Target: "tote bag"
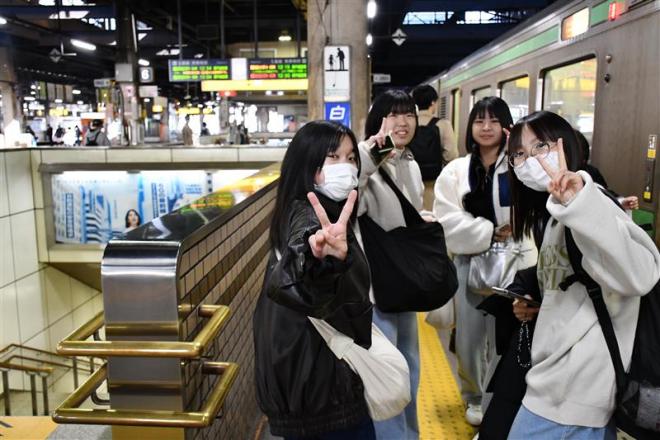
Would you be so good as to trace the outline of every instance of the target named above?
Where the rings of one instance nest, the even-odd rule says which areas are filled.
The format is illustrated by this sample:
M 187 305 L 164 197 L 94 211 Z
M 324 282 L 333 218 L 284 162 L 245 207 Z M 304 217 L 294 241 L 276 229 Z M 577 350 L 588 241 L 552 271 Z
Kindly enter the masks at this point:
M 520 245 L 511 240 L 506 242 L 494 242 L 488 250 L 480 254 L 473 255 L 470 260 L 467 285 L 469 289 L 478 294 L 487 296 L 492 293 L 491 287 L 501 287 L 505 288 L 513 282 L 516 273 L 520 268 L 522 262 L 523 254 Z
M 443 306 L 454 294 L 458 286 L 455 266 L 448 256 L 442 226 L 436 222 L 429 223 L 424 221 L 417 211 L 401 192 L 384 170 L 380 167 L 379 172 L 384 180 L 396 194 L 404 215 L 406 226 L 386 231 L 366 214 L 358 218 L 365 252 L 370 267 L 372 284 L 376 305 L 381 311 L 390 313 L 414 311 L 429 311 Z
M 349 337 L 338 331 L 324 320 L 308 317 L 311 322 L 337 358 L 346 362 L 354 372 L 360 376 L 364 387 L 364 394 L 371 418 L 376 421 L 386 420 L 396 416 L 402 412 L 411 400 L 410 377 L 409 368 L 403 355 L 386 337 L 376 325 L 372 323 L 372 341 L 371 346 L 368 350 L 357 344 Z

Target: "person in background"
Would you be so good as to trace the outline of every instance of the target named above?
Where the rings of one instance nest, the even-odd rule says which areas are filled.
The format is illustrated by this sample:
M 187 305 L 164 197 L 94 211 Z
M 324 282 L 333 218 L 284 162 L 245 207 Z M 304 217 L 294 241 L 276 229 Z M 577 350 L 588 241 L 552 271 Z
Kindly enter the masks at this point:
M 200 136 L 209 136 L 210 134 L 210 132 L 207 126 L 206 122 L 202 122 L 202 126 L 200 134 Z
M 412 154 L 407 147 L 414 137 L 417 126 L 416 106 L 411 96 L 401 90 L 388 90 L 376 97 L 366 119 L 365 130 L 366 141 L 360 143 L 359 148 L 362 166 L 362 173 L 360 179 L 360 198 L 358 215 L 366 214 L 383 229 L 387 231 L 406 225 L 402 208 L 397 196 L 380 174 L 379 167 L 385 171 L 413 206 L 426 221 L 434 221 L 431 215 L 423 212 L 422 199 L 424 188 L 419 167 Z M 403 413 L 391 419 L 375 423 L 378 439 L 388 439 L 404 440 L 417 439 L 419 435 L 416 401 L 420 370 L 417 316 L 416 312 L 385 313 L 379 310 L 377 303 L 374 312 L 374 322 L 391 342 L 403 353 L 409 367 L 412 400 Z M 383 146 L 387 134 L 392 136 L 395 148 L 389 155 L 377 163 L 369 152 L 376 144 Z
M 182 138 L 184 146 L 189 146 L 193 145 L 193 132 L 190 126 L 189 125 L 190 115 L 186 115 L 185 118 L 185 124 L 183 128 L 182 129 Z
M 416 158 L 420 166 L 425 184 L 424 201 L 424 208 L 431 210 L 434 198 L 433 187 L 442 167 L 459 156 L 455 135 L 450 120 L 437 118 L 437 109 L 438 95 L 435 89 L 429 85 L 422 85 L 413 89 L 411 93 L 418 109 L 418 120 L 419 126 L 415 138 L 411 144 L 411 148 L 416 156 L 421 156 Z M 424 131 L 431 129 L 436 132 L 428 135 L 436 135 L 437 139 L 428 146 L 421 144 L 418 148 L 425 150 L 431 147 L 438 150 L 436 159 L 430 163 L 424 163 L 425 155 L 420 155 L 414 147 L 419 143 L 429 143 L 428 137 Z
M 75 127 L 75 144 L 76 146 L 80 146 L 82 142 L 82 132 L 79 126 L 77 124 Z
M 85 136 L 84 146 L 110 146 L 110 141 L 102 130 L 103 126 L 103 121 L 98 119 L 91 121 L 88 131 Z
M 506 242 L 511 238 L 509 169 L 507 164 L 505 127 L 511 127 L 512 119 L 509 108 L 505 101 L 497 97 L 486 97 L 475 103 L 469 115 L 466 136 L 466 148 L 468 155 L 450 162 L 442 171 L 435 184 L 434 213 L 444 228 L 448 251 L 453 253 L 459 284 L 459 288 L 455 296 L 456 306 L 456 334 L 455 345 L 461 394 L 466 407 L 465 417 L 468 423 L 474 426 L 480 425 L 490 397 L 486 392 L 488 382 L 496 367 L 498 358 L 495 341 L 495 319 L 491 316 L 486 316 L 476 308 L 484 300 L 484 296 L 470 290 L 467 285 L 471 256 L 487 251 L 494 242 Z M 527 267 L 535 263 L 537 254 L 530 238 L 523 246 L 523 265 Z
M 622 197 L 620 196 L 609 188 L 604 177 L 598 169 L 589 163 L 590 153 L 590 146 L 588 141 L 584 135 L 576 129 L 575 132 L 580 148 L 581 155 L 580 160 L 579 170 L 584 170 L 592 177 L 593 181 L 609 191 L 615 196 L 624 209 L 629 210 L 634 210 L 639 208 L 639 202 L 637 196 L 632 196 Z
M 369 299 L 369 266 L 354 234 L 356 191 L 360 169 L 360 159 L 354 134 L 347 127 L 331 121 L 313 121 L 297 132 L 287 149 L 282 165 L 275 206 L 270 227 L 270 256 L 262 289 L 253 316 L 256 392 L 258 405 L 268 417 L 271 434 L 294 440 L 375 440 L 374 426 L 365 400 L 362 380 L 346 363 L 335 356 L 308 317 L 322 319 L 366 350 L 371 346 L 372 318 L 372 305 Z
M 51 146 L 53 143 L 53 129 L 51 125 L 48 125 L 46 131 L 46 140 Z
M 141 218 L 138 212 L 134 209 L 129 209 L 126 213 L 125 218 L 125 222 L 126 232 L 133 230 L 141 225 Z
M 614 440 L 617 433 L 612 419 L 616 398 L 615 373 L 608 349 L 592 302 L 584 285 L 578 282 L 566 286 L 564 282 L 573 272 L 568 253 L 566 234 L 569 227 L 575 243 L 582 254 L 582 267 L 600 286 L 609 311 L 625 369 L 629 368 L 640 304 L 640 297 L 650 291 L 660 278 L 660 255 L 653 240 L 639 227 L 606 195 L 599 189 L 587 172 L 578 170 L 582 153 L 573 129 L 562 116 L 546 111 L 539 111 L 522 118 L 511 130 L 508 148 L 509 160 L 512 166 L 512 219 L 514 240 L 521 240 L 540 225 L 544 227 L 536 274 L 542 302 L 537 316 L 531 348 L 531 368 L 525 377 L 527 386 L 523 400 L 509 433 L 511 439 L 548 439 L 571 438 L 585 440 Z M 518 316 L 529 320 L 535 313 L 517 311 Z

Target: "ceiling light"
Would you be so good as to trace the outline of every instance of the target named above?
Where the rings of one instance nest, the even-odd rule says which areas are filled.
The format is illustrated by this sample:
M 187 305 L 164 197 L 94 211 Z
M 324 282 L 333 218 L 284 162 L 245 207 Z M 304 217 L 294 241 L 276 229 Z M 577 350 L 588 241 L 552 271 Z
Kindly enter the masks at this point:
M 4 17 L 0 16 L 0 25 L 3 25 L 7 24 L 7 20 Z
M 204 54 L 202 53 L 198 53 L 194 55 L 194 58 L 199 59 L 204 57 Z
M 81 94 L 81 91 L 78 89 L 73 89 L 72 92 L 72 94 L 77 95 Z
M 292 39 L 287 30 L 284 30 L 278 38 L 279 41 L 282 42 L 290 42 Z
M 267 90 L 265 93 L 265 95 L 270 96 L 272 95 L 272 91 L 271 90 Z
M 139 59 L 138 62 L 139 65 L 142 66 L 146 66 L 144 67 L 150 66 L 150 62 L 147 60 L 143 59 Z
M 144 98 L 144 102 L 147 103 L 151 101 L 151 99 L 149 98 Z
M 375 1 L 376 0 L 370 0 L 367 4 L 367 18 L 372 19 L 376 16 L 377 9 L 377 5 Z
M 71 44 L 81 49 L 82 49 L 90 51 L 95 51 L 97 47 L 93 44 L 79 40 L 75 39 L 71 39 Z
M 57 104 L 61 104 L 63 102 L 62 99 L 56 99 L 53 101 Z
M 38 87 L 34 84 L 33 84 L 29 87 L 33 90 L 34 90 Z
M 179 55 L 179 51 L 180 52 L 178 48 L 175 48 L 169 49 L 166 48 L 161 50 L 156 53 L 157 56 L 174 56 Z
M 369 32 L 366 37 L 366 42 L 367 46 L 371 46 L 373 42 L 373 38 L 371 34 Z
M 278 91 L 277 94 L 278 96 L 282 96 L 284 95 L 284 91 Z
M 24 99 L 26 101 L 34 101 L 35 99 L 34 97 L 30 96 L 25 96 Z
M 77 101 L 78 106 L 79 105 L 83 105 L 84 104 L 83 101 Z

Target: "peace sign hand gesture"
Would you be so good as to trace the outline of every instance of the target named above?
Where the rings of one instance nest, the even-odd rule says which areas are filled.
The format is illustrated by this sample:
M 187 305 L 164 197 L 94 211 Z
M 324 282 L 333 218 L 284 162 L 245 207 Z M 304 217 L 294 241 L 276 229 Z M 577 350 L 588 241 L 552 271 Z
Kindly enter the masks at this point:
M 309 237 L 308 241 L 313 255 L 318 259 L 322 259 L 329 255 L 334 257 L 342 261 L 346 259 L 348 249 L 347 238 L 347 227 L 357 196 L 357 191 L 352 190 L 349 195 L 336 223 L 331 223 L 324 209 L 320 203 L 317 197 L 313 192 L 309 192 L 307 196 L 321 224 L 321 228 L 314 234 Z
M 550 194 L 562 204 L 566 205 L 575 198 L 578 192 L 585 186 L 581 176 L 574 172 L 568 170 L 563 147 L 563 140 L 559 137 L 557 144 L 559 163 L 559 169 L 555 169 L 543 158 L 536 156 L 537 159 L 551 179 L 547 189 Z

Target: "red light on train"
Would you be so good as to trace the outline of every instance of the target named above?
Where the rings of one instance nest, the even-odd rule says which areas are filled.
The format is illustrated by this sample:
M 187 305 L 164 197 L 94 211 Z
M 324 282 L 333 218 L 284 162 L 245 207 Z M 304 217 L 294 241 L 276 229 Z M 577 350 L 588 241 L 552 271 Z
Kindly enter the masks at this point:
M 609 4 L 608 17 L 609 21 L 613 21 L 616 20 L 621 13 L 621 7 L 620 7 L 618 2 L 613 2 Z

